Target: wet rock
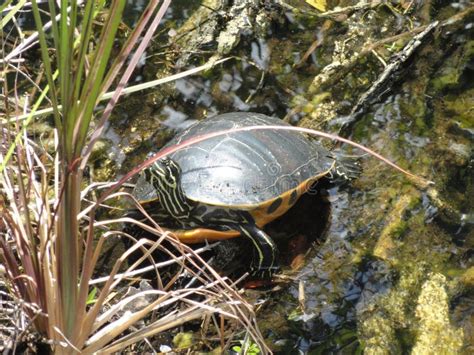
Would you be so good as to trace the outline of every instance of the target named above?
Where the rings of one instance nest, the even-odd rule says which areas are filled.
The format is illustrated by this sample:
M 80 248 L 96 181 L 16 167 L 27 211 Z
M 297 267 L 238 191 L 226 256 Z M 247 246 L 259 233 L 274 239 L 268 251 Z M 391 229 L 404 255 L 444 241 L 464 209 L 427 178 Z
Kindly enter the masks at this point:
M 412 352 L 415 355 L 428 353 L 439 354 L 457 353 L 461 348 L 463 344 L 463 331 L 452 326 L 449 317 L 449 308 L 448 297 L 445 289 L 446 279 L 442 274 L 433 273 L 423 285 L 417 302 L 418 304 L 415 312 L 418 319 L 418 323 L 416 339 Z
M 224 1 L 216 0 L 207 0 L 204 3 L 177 32 L 178 43 L 181 47 L 183 54 L 178 62 L 178 66 L 184 66 L 189 60 L 192 54 L 209 46 L 213 47 L 217 44 L 216 52 L 209 61 L 215 61 L 228 54 L 239 44 L 242 36 L 253 34 L 260 36 L 265 33 L 270 23 L 271 17 L 267 15 L 267 10 L 260 0 L 242 0 L 234 1 L 230 4 Z M 221 23 L 226 23 L 223 27 Z

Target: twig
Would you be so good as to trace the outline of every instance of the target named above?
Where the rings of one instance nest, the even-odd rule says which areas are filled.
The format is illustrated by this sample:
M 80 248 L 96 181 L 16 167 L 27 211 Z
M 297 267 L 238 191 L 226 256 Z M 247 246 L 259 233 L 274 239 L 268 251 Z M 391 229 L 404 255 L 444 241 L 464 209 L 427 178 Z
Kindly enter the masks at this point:
M 192 255 L 188 253 L 176 258 L 176 260 L 172 259 L 162 262 L 151 265 L 138 269 L 136 269 L 127 273 L 120 273 L 115 275 L 114 279 L 124 278 L 128 278 L 136 276 L 147 272 L 155 270 L 157 268 L 162 268 L 173 264 L 179 261 L 192 257 Z M 219 242 L 200 248 L 194 251 L 194 253 L 199 254 L 212 249 L 217 246 Z M 103 283 L 109 280 L 110 276 L 105 276 L 90 281 L 88 285 L 94 285 Z
M 428 26 L 421 26 L 411 30 L 391 37 L 385 38 L 365 47 L 358 53 L 353 55 L 347 60 L 343 62 L 335 61 L 329 64 L 321 70 L 319 74 L 315 76 L 309 89 L 310 92 L 320 92 L 341 80 L 341 78 L 345 75 L 358 63 L 361 58 L 384 44 L 394 42 L 404 37 L 409 36 L 425 31 Z M 440 25 L 440 27 L 445 27 L 461 21 L 474 12 L 474 7 L 470 6 L 465 10 L 443 21 Z
M 340 130 L 340 134 L 343 135 L 350 130 L 350 129 L 365 112 L 369 106 L 379 99 L 383 95 L 387 93 L 390 89 L 389 85 L 393 83 L 393 81 L 397 79 L 401 71 L 402 67 L 411 57 L 420 46 L 429 34 L 438 26 L 439 22 L 435 21 L 429 25 L 420 33 L 415 36 L 400 52 L 393 56 L 390 62 L 386 66 L 384 70 L 378 78 L 373 84 L 359 99 L 357 103 L 353 108 L 349 116 L 345 120 Z
M 438 26 L 439 22 L 435 21 L 426 27 L 426 29 L 417 35 L 398 53 L 397 53 L 387 65 L 382 73 L 370 88 L 370 89 L 363 94 L 351 111 L 351 115 L 358 116 L 364 112 L 373 99 L 378 97 L 381 92 L 384 92 L 388 81 L 393 81 L 393 77 L 398 75 L 403 64 L 410 58 L 423 42 L 431 31 Z

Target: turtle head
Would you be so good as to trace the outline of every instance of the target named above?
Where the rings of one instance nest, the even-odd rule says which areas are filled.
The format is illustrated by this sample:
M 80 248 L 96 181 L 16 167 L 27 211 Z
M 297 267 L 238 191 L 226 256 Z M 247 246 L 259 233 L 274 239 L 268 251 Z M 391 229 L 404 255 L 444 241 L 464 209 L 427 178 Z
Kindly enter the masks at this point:
M 169 158 L 163 158 L 158 160 L 152 165 L 144 171 L 144 178 L 147 182 L 152 187 L 157 198 L 160 202 L 162 206 L 169 215 L 177 219 L 187 218 L 193 206 L 185 195 L 181 185 L 181 169 L 176 162 Z
M 145 170 L 145 174 L 147 179 L 156 187 L 160 186 L 167 189 L 177 189 L 180 182 L 181 176 L 181 169 L 178 164 L 169 158 L 165 157 L 156 161 L 150 168 Z M 158 185 L 154 184 L 157 179 Z

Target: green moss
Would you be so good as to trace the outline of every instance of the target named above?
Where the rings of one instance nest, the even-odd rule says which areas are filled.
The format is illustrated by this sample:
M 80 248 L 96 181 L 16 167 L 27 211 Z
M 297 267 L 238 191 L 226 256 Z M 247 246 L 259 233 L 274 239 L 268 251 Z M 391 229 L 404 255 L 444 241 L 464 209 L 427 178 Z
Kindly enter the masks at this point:
M 460 278 L 461 282 L 466 286 L 471 288 L 474 287 L 474 266 L 466 270 L 462 270 L 463 272 Z
M 456 121 L 460 123 L 463 128 L 474 128 L 474 88 L 466 91 L 462 94 L 445 96 L 443 103 L 447 112 L 451 119 Z
M 359 121 L 359 123 L 354 126 L 352 134 L 352 138 L 354 141 L 361 142 L 365 141 L 366 139 L 369 135 L 368 123 L 373 121 L 373 114 L 369 114 Z
M 189 332 L 181 332 L 177 334 L 176 334 L 173 339 L 173 344 L 176 348 L 180 349 L 184 349 L 189 348 L 194 345 L 194 337 L 193 333 Z
M 460 74 L 458 68 L 447 68 L 443 71 L 442 75 L 438 76 L 432 80 L 432 85 L 435 90 L 438 91 L 444 90 L 444 89 L 457 86 L 459 82 Z
M 403 117 L 407 117 L 407 123 L 410 123 L 410 125 L 404 123 L 403 121 L 399 123 L 399 126 L 405 126 L 404 130 L 412 134 L 419 135 L 425 135 L 427 132 L 427 126 L 425 121 L 426 115 L 426 100 L 424 96 L 418 95 L 407 97 L 403 100 L 400 100 L 400 110 L 403 116 Z
M 104 159 L 104 157 L 107 157 L 107 155 L 111 148 L 112 144 L 109 140 L 101 139 L 95 143 L 95 144 L 90 157 L 90 161 L 95 162 L 93 161 Z
M 321 93 L 313 96 L 311 103 L 315 106 L 319 105 L 321 103 L 328 98 L 331 97 L 331 93 L 327 92 L 323 92 Z
M 403 234 L 407 231 L 409 227 L 409 223 L 406 221 L 400 220 L 398 223 L 393 226 L 391 231 L 392 237 L 397 239 L 403 236 Z
M 117 169 L 116 164 L 113 160 L 109 159 L 103 159 L 105 160 L 98 161 L 96 166 L 94 167 L 93 172 L 91 175 L 93 176 L 94 181 L 100 181 L 105 182 L 113 180 L 113 179 L 116 175 L 116 173 Z
M 396 285 L 385 295 L 376 298 L 363 309 L 359 310 L 358 316 L 359 320 L 358 326 L 360 337 L 366 345 L 365 352 L 375 354 L 386 354 L 401 353 L 402 347 L 409 347 L 413 342 L 414 337 L 409 325 L 411 324 L 413 317 L 411 310 L 414 306 L 414 301 L 418 291 L 418 286 L 425 273 L 426 268 L 421 264 L 408 263 L 404 265 L 405 269 L 401 271 Z M 402 340 L 399 336 L 401 331 L 404 335 Z
M 431 86 L 434 91 L 439 92 L 445 91 L 456 88 L 462 83 L 461 79 L 467 64 L 471 60 L 474 53 L 474 41 L 471 40 L 465 43 L 463 46 L 458 48 L 443 64 L 444 64 L 431 81 Z
M 358 325 L 360 338 L 365 345 L 364 353 L 399 353 L 408 351 L 416 345 L 420 349 L 427 336 L 440 336 L 425 317 L 424 326 L 420 326 L 420 316 L 415 311 L 424 300 L 420 295 L 421 286 L 427 282 L 427 270 L 442 270 L 450 256 L 447 247 L 449 243 L 449 239 L 432 225 L 426 225 L 423 209 L 415 213 L 421 202 L 420 193 L 411 186 L 392 184 L 391 188 L 384 192 L 383 199 L 391 198 L 390 215 L 386 217 L 386 223 L 374 251 L 374 255 L 388 260 L 399 275 L 390 291 L 378 297 L 364 308 L 359 310 L 359 321 Z M 455 349 L 459 344 L 455 336 L 460 337 L 456 329 L 444 338 L 445 342 Z M 397 192 L 398 199 L 392 196 Z M 443 302 L 447 303 L 447 294 Z M 423 335 L 418 331 L 423 328 Z M 403 332 L 403 340 L 399 337 Z

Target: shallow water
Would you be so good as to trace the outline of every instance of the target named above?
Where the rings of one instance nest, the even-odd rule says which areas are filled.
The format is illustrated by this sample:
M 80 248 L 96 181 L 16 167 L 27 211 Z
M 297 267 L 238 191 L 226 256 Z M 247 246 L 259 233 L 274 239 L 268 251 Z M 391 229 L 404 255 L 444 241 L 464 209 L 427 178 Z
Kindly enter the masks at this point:
M 214 69 L 141 94 L 128 97 L 115 113 L 107 137 L 116 149 L 113 164 L 122 173 L 131 170 L 150 150 L 158 150 L 176 131 L 205 116 L 232 111 L 254 111 L 281 117 L 292 123 L 338 133 L 338 118 L 347 114 L 384 68 L 377 56 L 389 59 L 391 53 L 398 52 L 412 35 L 377 48 L 377 52 L 364 55 L 349 68 L 334 74 L 334 81 L 314 88 L 311 83 L 324 67 L 336 60 L 350 60 L 364 46 L 433 21 L 462 16 L 451 24 L 441 24 L 406 65 L 404 70 L 371 105 L 349 132 L 350 138 L 369 147 L 412 172 L 435 182 L 434 186 L 421 190 L 399 173 L 372 157 L 363 157 L 363 173 L 349 186 L 330 186 L 326 188 L 331 207 L 324 235 L 311 235 L 310 240 L 319 240 L 293 282 L 274 292 L 259 311 L 262 332 L 276 352 L 287 353 L 297 349 L 303 352 L 393 352 L 424 351 L 429 346 L 437 351 L 472 353 L 473 349 L 474 223 L 473 151 L 474 129 L 474 53 L 472 4 L 460 1 L 424 5 L 417 2 L 403 15 L 405 7 L 381 6 L 341 17 L 334 21 L 294 13 L 289 10 L 268 9 L 272 19 L 264 37 L 249 32 L 232 52 L 235 58 Z M 167 72 L 179 54 L 172 37 L 169 44 L 157 42 L 137 80 L 150 80 Z M 185 2 L 176 2 L 165 24 L 177 30 L 193 12 L 184 10 Z M 188 65 L 197 64 L 215 50 L 211 43 L 206 50 L 187 59 Z M 315 41 L 319 41 L 317 48 L 302 62 L 306 51 Z M 343 146 L 348 154 L 361 153 Z M 169 40 L 164 30 L 160 41 Z M 303 305 L 298 299 L 305 293 Z M 438 319 L 429 318 L 434 313 L 439 315 Z

